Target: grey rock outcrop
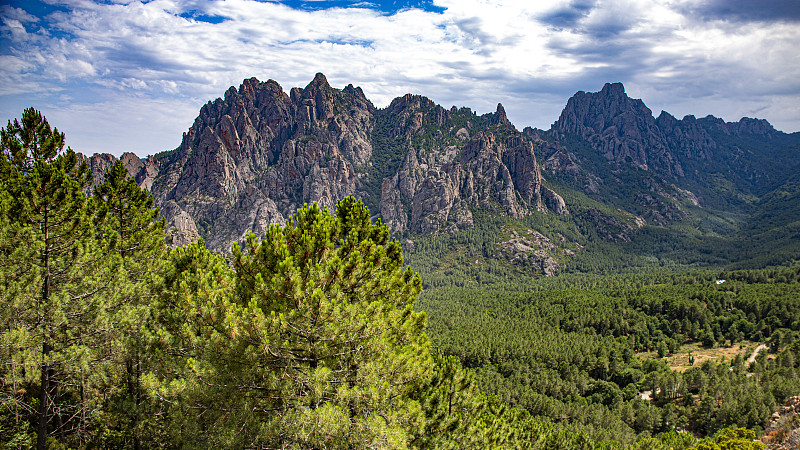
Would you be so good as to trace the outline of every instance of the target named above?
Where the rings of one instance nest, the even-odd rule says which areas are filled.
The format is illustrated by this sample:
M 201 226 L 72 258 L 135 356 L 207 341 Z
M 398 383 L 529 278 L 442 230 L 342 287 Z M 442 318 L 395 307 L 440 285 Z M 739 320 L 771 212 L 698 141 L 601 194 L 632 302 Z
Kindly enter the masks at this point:
M 760 439 L 761 442 L 767 444 L 768 450 L 790 450 L 800 448 L 800 396 L 795 396 L 789 398 L 770 418 Z
M 223 249 L 241 238 L 248 230 L 263 234 L 269 223 L 282 223 L 305 203 L 317 202 L 324 207 L 333 208 L 338 199 L 357 192 L 360 184 L 355 167 L 368 165 L 372 154 L 371 133 L 374 109 L 361 90 L 350 85 L 342 90 L 331 88 L 323 74 L 319 74 L 304 88 L 293 88 L 287 95 L 275 81 L 260 82 L 254 78 L 245 80 L 238 90 L 232 87 L 225 93 L 225 97 L 206 104 L 193 125 L 185 135 L 169 166 L 164 168 L 152 190 L 159 204 L 172 201 L 196 220 L 202 218 L 200 233 L 211 248 Z
M 763 119 L 756 119 L 747 117 L 743 117 L 737 122 L 731 122 L 726 124 L 727 127 L 730 133 L 737 136 L 752 135 L 770 138 L 773 137 L 779 133 L 769 122 Z
M 569 99 L 566 106 L 558 120 L 554 123 L 551 129 L 557 132 L 574 134 L 585 139 L 609 160 L 619 163 L 628 163 L 645 170 L 653 169 L 670 176 L 682 174 L 682 169 L 669 150 L 668 142 L 653 118 L 651 110 L 640 100 L 627 97 L 622 83 L 611 83 L 605 85 L 600 92 L 594 93 L 579 92 Z
M 554 212 L 559 215 L 569 215 L 569 211 L 566 206 L 566 204 L 562 197 L 552 190 L 543 186 L 541 189 L 541 194 L 544 201 L 548 208 Z
M 161 213 L 166 222 L 166 241 L 170 246 L 177 247 L 182 247 L 201 238 L 194 220 L 189 214 L 184 211 L 173 201 L 168 201 L 161 206 Z
M 98 153 L 89 157 L 77 152 L 78 164 L 86 163 L 88 167 L 91 171 L 93 176 L 92 184 L 88 188 L 86 193 L 91 194 L 96 186 L 100 184 L 103 181 L 105 172 L 117 161 L 116 157 L 107 153 Z
M 451 233 L 474 227 L 471 209 L 478 208 L 497 214 L 520 218 L 533 213 L 550 211 L 559 214 L 569 214 L 563 198 L 553 191 L 543 187 L 541 169 L 534 153 L 533 143 L 518 132 L 508 120 L 502 105 L 498 104 L 496 112 L 478 117 L 466 108 L 445 110 L 424 97 L 407 95 L 392 102 L 387 111 L 394 116 L 392 137 L 404 138 L 409 146 L 396 173 L 382 181 L 380 211 L 384 221 L 394 232 Z M 413 143 L 422 130 L 440 129 L 456 116 L 459 124 L 466 122 L 467 127 L 452 126 L 446 130 L 454 138 L 446 144 L 427 143 L 427 148 L 416 148 Z M 478 131 L 471 137 L 467 128 L 478 122 L 484 123 L 488 130 Z M 501 142 L 495 133 L 502 133 L 507 136 Z
M 93 181 L 87 193 L 90 194 L 96 186 L 102 182 L 106 171 L 117 161 L 120 160 L 130 176 L 134 178 L 141 187 L 149 191 L 151 189 L 153 181 L 158 174 L 159 170 L 159 166 L 151 155 L 144 160 L 132 153 L 128 152 L 122 154 L 119 159 L 111 154 L 103 153 L 97 153 L 89 157 L 77 152 L 79 164 L 85 162 L 93 174 Z
M 558 214 L 569 214 L 565 202 L 558 194 L 542 186 L 542 175 L 530 142 L 511 139 L 512 147 L 497 141 L 494 134 L 480 131 L 461 148 L 449 147 L 429 156 L 421 164 L 413 148 L 407 153 L 397 174 L 384 180 L 382 187 L 381 213 L 384 220 L 395 233 L 407 230 L 424 233 L 434 233 L 440 231 L 451 233 L 473 227 L 471 208 L 475 207 L 499 214 L 519 218 L 537 212 L 553 211 Z M 406 205 L 411 205 L 411 213 L 409 218 Z
M 557 244 L 539 232 L 529 229 L 521 233 L 503 227 L 502 231 L 508 232 L 508 238 L 497 243 L 497 247 L 502 258 L 516 265 L 532 268 L 537 272 L 547 276 L 554 276 L 563 266 L 562 259 L 575 256 L 575 252 L 581 250 L 580 244 L 568 243 L 564 237 L 559 235 L 561 241 Z M 565 246 L 573 247 L 576 251 L 570 250 Z

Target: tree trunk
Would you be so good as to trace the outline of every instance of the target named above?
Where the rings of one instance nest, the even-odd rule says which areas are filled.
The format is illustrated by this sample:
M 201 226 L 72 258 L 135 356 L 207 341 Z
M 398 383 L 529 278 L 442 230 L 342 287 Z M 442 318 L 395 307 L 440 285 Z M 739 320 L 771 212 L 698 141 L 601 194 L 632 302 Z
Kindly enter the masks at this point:
M 135 415 L 136 426 L 134 429 L 134 446 L 135 450 L 142 450 L 142 445 L 140 433 L 140 428 L 141 406 L 142 400 L 140 380 L 141 374 L 141 361 L 137 354 L 136 360 L 135 377 Z
M 61 411 L 60 385 L 56 376 L 55 369 L 51 364 L 50 369 L 50 380 L 49 382 L 52 387 L 53 395 L 52 394 L 54 409 L 54 414 L 56 421 L 56 429 L 61 440 L 64 441 L 64 426 Z
M 48 310 L 41 314 L 42 320 L 41 325 L 43 329 L 41 373 L 41 387 L 39 411 L 39 420 L 37 434 L 37 450 L 45 450 L 48 434 L 47 427 L 49 416 L 49 407 L 50 399 L 49 392 L 50 388 L 49 384 L 51 371 L 50 365 L 47 361 L 47 357 L 51 350 L 51 346 L 49 342 L 50 336 L 50 319 Z M 48 303 L 50 291 L 49 252 L 48 217 L 46 210 L 43 218 L 44 244 L 42 259 L 44 270 L 44 276 L 40 307 L 44 309 L 50 308 Z
M 50 371 L 49 366 L 45 361 L 46 357 L 50 350 L 49 346 L 46 340 L 42 345 L 41 381 L 41 386 L 39 412 L 39 418 L 37 434 L 37 450 L 46 450 L 46 445 L 48 432 L 47 430 L 49 403 L 49 375 Z
M 142 444 L 138 429 L 139 421 L 141 398 L 141 393 L 139 387 L 139 381 L 141 368 L 137 357 L 136 363 L 130 359 L 126 362 L 127 376 L 128 381 L 127 384 L 129 397 L 134 403 L 133 411 L 130 417 L 130 423 L 133 436 L 134 448 L 136 450 L 142 450 Z

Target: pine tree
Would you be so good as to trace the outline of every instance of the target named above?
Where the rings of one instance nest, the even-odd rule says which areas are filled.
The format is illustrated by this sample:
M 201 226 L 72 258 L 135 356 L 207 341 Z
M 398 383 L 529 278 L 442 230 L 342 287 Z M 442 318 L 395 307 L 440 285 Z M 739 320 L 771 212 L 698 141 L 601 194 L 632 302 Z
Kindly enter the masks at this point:
M 53 129 L 39 112 L 31 108 L 24 110 L 21 125 L 16 119 L 2 130 L 3 169 L 10 176 L 4 185 L 11 200 L 3 203 L 3 234 L 0 266 L 9 288 L 3 294 L 3 315 L 8 327 L 3 330 L 4 355 L 11 359 L 10 365 L 5 361 L 6 379 L 26 384 L 28 395 L 24 401 L 30 406 L 37 404 L 37 448 L 46 449 L 48 436 L 53 435 L 63 441 L 69 437 L 82 441 L 85 437 L 90 398 L 87 394 L 89 379 L 88 367 L 94 357 L 92 344 L 98 336 L 98 320 L 103 312 L 102 299 L 98 294 L 107 270 L 98 268 L 100 257 L 92 235 L 86 197 L 83 192 L 92 178 L 86 165 L 78 165 L 75 153 L 69 148 L 64 151 L 64 135 Z M 30 397 L 38 390 L 38 402 Z
M 406 448 L 411 437 L 409 430 L 423 426 L 424 416 L 414 394 L 430 376 L 431 359 L 428 340 L 423 331 L 425 316 L 411 308 L 421 288 L 419 277 L 410 270 L 402 270 L 402 249 L 382 224 L 371 224 L 366 206 L 351 197 L 339 201 L 335 216 L 314 204 L 301 209 L 285 227 L 273 225 L 260 243 L 251 233 L 245 250 L 233 247 L 235 286 L 227 286 L 225 271 L 196 248 L 188 250 L 207 262 L 195 265 L 182 258 L 180 264 L 195 275 L 170 276 L 173 310 L 194 316 L 195 327 L 173 322 L 171 335 L 180 335 L 172 349 L 183 348 L 186 378 L 163 384 L 162 395 L 190 395 L 201 412 L 206 430 L 212 429 L 220 441 L 215 445 L 281 448 Z
M 104 241 L 110 254 L 118 259 L 120 268 L 109 294 L 110 329 L 114 331 L 114 336 L 109 336 L 110 343 L 108 359 L 111 363 L 112 370 L 124 367 L 124 388 L 121 395 L 114 396 L 112 408 L 128 423 L 115 423 L 117 428 L 127 429 L 129 433 L 122 433 L 123 440 L 116 445 L 141 449 L 145 418 L 142 411 L 146 402 L 140 381 L 143 371 L 143 358 L 146 352 L 145 324 L 152 320 L 151 308 L 153 289 L 165 263 L 164 220 L 158 220 L 159 209 L 155 207 L 152 195 L 138 185 L 118 160 L 104 173 L 104 180 L 95 188 L 92 200 L 98 239 Z M 114 418 L 106 417 L 106 423 L 109 427 Z
M 473 382 L 472 373 L 464 370 L 456 357 L 443 355 L 438 350 L 432 354 L 434 363 L 432 375 L 419 392 L 418 397 L 426 416 L 424 427 L 412 430 L 413 438 L 411 443 L 414 448 L 460 448 L 478 445 L 485 446 L 488 442 L 476 442 L 479 434 L 474 432 L 482 415 L 486 398 L 480 394 Z
M 33 251 L 27 246 L 18 246 L 18 242 L 23 242 L 27 237 L 26 230 L 20 230 L 10 213 L 13 199 L 8 189 L 8 178 L 1 178 L 0 183 L 0 277 L 3 281 L 0 285 L 0 298 L 3 306 L 0 311 L 0 351 L 2 394 L 0 398 L 0 441 L 11 443 L 18 448 L 31 448 L 35 439 L 35 427 L 28 412 L 33 410 L 34 406 L 29 393 L 30 386 L 36 382 L 32 371 L 26 370 L 26 364 L 35 360 L 34 340 L 28 323 L 29 315 L 19 315 L 13 306 L 12 299 L 21 298 L 31 298 L 36 295 L 29 279 L 27 268 L 20 261 L 31 260 L 34 256 Z M 4 154 L 0 153 L 0 164 L 10 169 L 10 165 Z

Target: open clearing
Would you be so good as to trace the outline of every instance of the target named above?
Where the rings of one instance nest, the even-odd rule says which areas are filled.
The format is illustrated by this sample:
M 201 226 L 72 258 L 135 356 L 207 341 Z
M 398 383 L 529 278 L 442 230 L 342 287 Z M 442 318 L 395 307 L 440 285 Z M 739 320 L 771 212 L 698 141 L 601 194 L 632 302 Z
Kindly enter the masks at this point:
M 683 372 L 691 368 L 690 359 L 692 355 L 694 358 L 694 365 L 697 366 L 708 360 L 718 363 L 724 360 L 729 361 L 734 358 L 737 354 L 742 356 L 746 360 L 750 358 L 760 343 L 749 341 L 742 341 L 730 347 L 726 346 L 711 348 L 705 348 L 699 343 L 684 344 L 675 354 L 668 355 L 665 359 L 670 368 L 676 371 Z M 654 359 L 658 357 L 656 352 L 644 352 L 636 354 L 641 358 L 648 359 Z

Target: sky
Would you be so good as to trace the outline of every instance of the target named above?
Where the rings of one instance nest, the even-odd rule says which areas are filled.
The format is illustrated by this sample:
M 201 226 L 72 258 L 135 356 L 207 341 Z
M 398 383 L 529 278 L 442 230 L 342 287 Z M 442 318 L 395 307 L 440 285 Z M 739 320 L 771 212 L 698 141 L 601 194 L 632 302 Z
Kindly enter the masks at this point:
M 662 109 L 680 118 L 689 113 L 701 117 L 711 114 L 733 122 L 745 116 L 767 119 L 780 131 L 800 132 L 800 1 L 794 0 L 545 0 L 418 0 L 398 1 L 116 0 L 0 0 L 0 124 L 21 116 L 23 109 L 34 106 L 65 134 L 69 146 L 83 154 L 134 152 L 141 157 L 177 147 L 203 105 L 249 77 L 277 81 L 285 91 L 306 85 L 321 71 L 333 87 L 360 86 L 377 108 L 406 93 L 421 94 L 444 106 L 470 107 L 479 114 L 494 111 L 500 102 L 518 129 L 529 126 L 548 130 L 575 91 L 597 92 L 608 82 L 623 82 L 629 96 L 642 99 L 657 117 Z

